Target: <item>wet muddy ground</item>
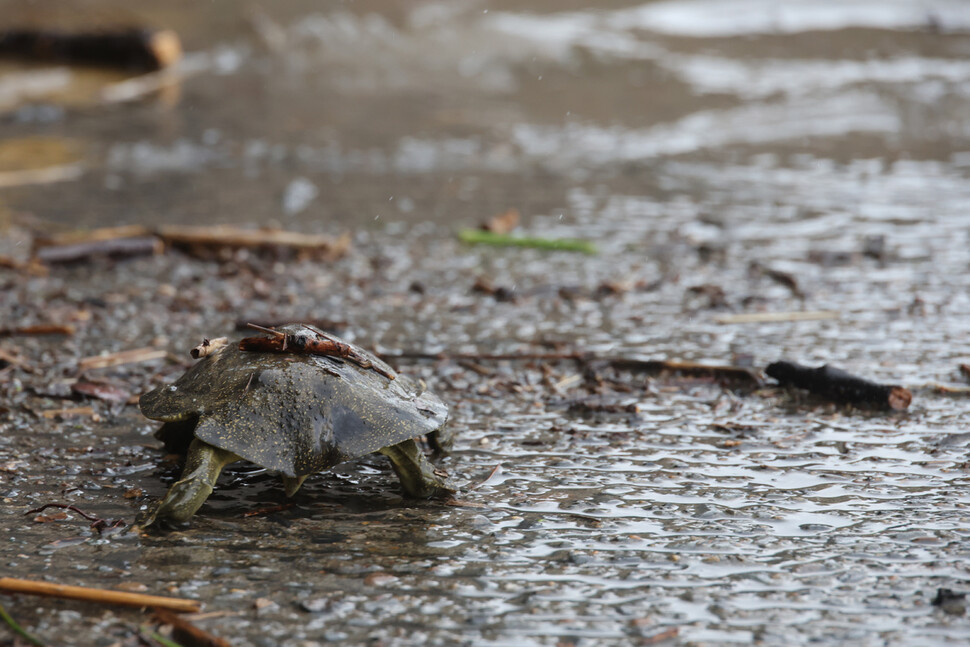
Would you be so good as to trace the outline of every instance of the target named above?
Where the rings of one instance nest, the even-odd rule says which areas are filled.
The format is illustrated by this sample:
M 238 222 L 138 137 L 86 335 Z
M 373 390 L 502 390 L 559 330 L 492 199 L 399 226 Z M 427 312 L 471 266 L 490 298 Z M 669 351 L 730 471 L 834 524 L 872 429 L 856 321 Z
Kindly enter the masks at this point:
M 0 371 L 0 574 L 193 598 L 205 604 L 193 623 L 238 645 L 489 645 L 954 644 L 970 639 L 970 620 L 930 604 L 939 588 L 968 591 L 968 402 L 959 365 L 970 362 L 970 10 L 961 2 L 746 2 L 743 11 L 709 0 L 601 4 L 535 2 L 281 4 L 263 13 L 228 2 L 141 7 L 146 17 L 179 30 L 188 54 L 180 92 L 120 103 L 102 103 L 87 72 L 71 71 L 44 96 L 4 96 L 4 84 L 22 65 L 0 62 L 0 171 L 36 164 L 38 146 L 78 172 L 55 184 L 0 187 L 0 255 L 23 260 L 38 232 L 133 223 L 268 224 L 313 234 L 351 234 L 351 250 L 334 262 L 242 251 L 206 261 L 181 252 L 51 267 L 48 274 L 0 268 L 0 327 L 72 324 L 73 336 L 2 336 Z M 442 465 L 463 488 L 454 505 L 406 500 L 384 458 L 370 457 L 311 478 L 291 501 L 274 476 L 247 464 L 234 465 L 189 527 L 166 533 L 99 535 L 76 515 L 24 514 L 47 502 L 69 503 L 102 518 L 131 520 L 179 475 L 133 403 L 136 396 L 181 374 L 200 338 L 231 334 L 239 321 L 323 321 L 331 331 L 385 354 L 399 370 L 419 376 L 450 405 L 459 442 Z M 763 366 L 778 359 L 836 366 L 914 391 L 913 405 L 903 412 L 860 411 L 781 389 L 620 370 L 602 362 L 392 359 L 399 353 L 571 353 Z M 2 596 L 1 602 L 22 625 L 50 645 L 133 645 L 147 614 L 80 603 Z M 591 240 L 598 255 L 463 245 L 454 234 L 512 207 L 522 214 L 521 234 Z M 81 359 L 141 347 L 169 353 L 152 361 L 82 371 Z M 742 323 L 731 315 L 805 311 L 819 318 Z M 95 383 L 116 402 L 76 394 L 78 382 Z

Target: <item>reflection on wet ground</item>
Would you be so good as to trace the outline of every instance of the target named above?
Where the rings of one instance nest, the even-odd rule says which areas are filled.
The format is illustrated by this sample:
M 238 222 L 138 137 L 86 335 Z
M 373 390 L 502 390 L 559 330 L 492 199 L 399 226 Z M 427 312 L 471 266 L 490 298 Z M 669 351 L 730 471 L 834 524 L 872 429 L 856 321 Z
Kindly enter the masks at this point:
M 0 479 L 5 535 L 0 561 L 6 574 L 94 586 L 143 585 L 152 593 L 198 597 L 212 613 L 196 623 L 238 645 L 310 645 L 330 641 L 411 645 L 702 644 L 954 644 L 970 638 L 966 620 L 929 604 L 939 587 L 968 590 L 967 396 L 936 390 L 935 383 L 958 384 L 970 327 L 970 119 L 970 7 L 960 1 L 896 2 L 610 2 L 597 9 L 533 3 L 282 4 L 257 11 L 224 2 L 141 8 L 183 34 L 189 70 L 178 99 L 99 105 L 96 93 L 59 101 L 80 71 L 47 69 L 30 98 L 4 94 L 13 66 L 0 68 L 3 139 L 52 138 L 53 164 L 81 164 L 80 174 L 49 186 L 6 187 L 0 193 L 1 255 L 23 255 L 24 212 L 61 226 L 178 222 L 272 223 L 310 233 L 353 233 L 353 250 L 334 265 L 239 256 L 218 264 L 175 254 L 53 269 L 46 278 L 0 270 L 0 327 L 74 317 L 78 333 L 69 339 L 0 338 L 39 372 L 16 366 L 0 370 Z M 728 363 L 745 356 L 758 367 L 781 358 L 842 368 L 915 391 L 911 410 L 887 414 L 847 410 L 774 389 L 737 391 L 703 381 L 661 379 L 577 363 L 400 361 L 448 401 L 460 440 L 444 467 L 465 487 L 456 506 L 405 501 L 384 459 L 374 456 L 309 480 L 290 508 L 275 478 L 249 465 L 232 469 L 189 528 L 164 535 L 98 537 L 77 519 L 35 523 L 22 512 L 50 501 L 67 501 L 106 518 L 129 518 L 176 478 L 134 407 L 91 402 L 98 418 L 44 418 L 42 411 L 62 406 L 79 357 L 147 345 L 183 354 L 202 337 L 223 335 L 243 319 L 329 319 L 344 322 L 339 334 L 382 351 L 537 353 L 552 347 L 618 356 Z M 72 603 L 2 600 L 22 624 L 53 644 L 126 644 L 142 616 Z M 525 234 L 594 240 L 599 256 L 463 246 L 453 232 L 513 206 L 521 211 Z M 163 360 L 97 373 L 139 393 L 183 370 Z M 819 320 L 720 324 L 722 314 L 801 311 L 838 313 Z M 471 290 L 481 276 L 504 288 L 501 299 Z M 773 278 L 765 267 L 797 278 L 797 289 Z M 612 406 L 570 407 L 591 398 Z

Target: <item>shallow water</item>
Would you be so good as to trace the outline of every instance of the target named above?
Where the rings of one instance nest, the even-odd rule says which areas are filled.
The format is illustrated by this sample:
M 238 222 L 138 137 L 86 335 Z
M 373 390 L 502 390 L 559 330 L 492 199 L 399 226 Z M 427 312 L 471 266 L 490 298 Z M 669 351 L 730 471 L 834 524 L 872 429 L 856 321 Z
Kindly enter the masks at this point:
M 242 257 L 220 264 L 172 254 L 55 268 L 44 278 L 0 270 L 0 327 L 73 318 L 79 331 L 71 338 L 0 338 L 37 370 L 0 370 L 0 480 L 3 574 L 95 586 L 144 585 L 148 592 L 199 598 L 213 614 L 194 622 L 236 645 L 388 644 L 421 645 L 693 644 L 953 644 L 970 639 L 968 620 L 930 605 L 938 588 L 968 588 L 967 396 L 934 388 L 965 383 L 957 365 L 970 362 L 970 218 L 970 8 L 960 1 L 775 3 L 693 0 L 588 6 L 532 3 L 277 4 L 266 16 L 227 2 L 139 7 L 146 15 L 180 29 L 193 71 L 178 96 L 105 106 L 57 99 L 23 101 L 0 117 L 2 139 L 43 136 L 64 139 L 83 156 L 81 177 L 52 185 L 0 189 L 0 207 L 71 227 L 164 222 L 270 223 L 312 233 L 353 233 L 354 249 L 335 264 Z M 850 410 L 777 389 L 730 389 L 707 381 L 656 377 L 571 362 L 397 361 L 398 369 L 421 376 L 451 407 L 458 446 L 442 464 L 463 487 L 459 505 L 407 501 L 381 457 L 370 457 L 309 480 L 289 508 L 277 479 L 250 465 L 232 468 L 190 527 L 166 534 L 99 536 L 77 517 L 39 524 L 23 513 L 46 502 L 67 502 L 104 518 L 130 520 L 177 477 L 135 406 L 64 400 L 80 357 L 148 345 L 172 351 L 181 361 L 202 336 L 220 336 L 243 319 L 337 319 L 346 338 L 385 352 L 530 353 L 578 349 L 604 356 L 692 360 L 825 363 L 915 391 L 910 410 L 888 414 Z M 1 600 L 21 623 L 51 644 L 128 645 L 144 614 L 20 597 Z M 589 239 L 601 250 L 596 256 L 463 246 L 453 233 L 512 207 L 521 210 L 524 234 Z M 163 360 L 90 372 L 137 394 L 182 372 L 181 365 Z M 801 311 L 836 313 L 810 322 L 719 323 L 724 314 Z M 23 221 L 1 213 L 3 255 L 24 254 Z M 89 404 L 99 417 L 44 418 L 43 410 Z M 482 275 L 506 290 L 502 299 L 472 291 Z M 790 273 L 798 289 L 772 278 L 763 268 Z

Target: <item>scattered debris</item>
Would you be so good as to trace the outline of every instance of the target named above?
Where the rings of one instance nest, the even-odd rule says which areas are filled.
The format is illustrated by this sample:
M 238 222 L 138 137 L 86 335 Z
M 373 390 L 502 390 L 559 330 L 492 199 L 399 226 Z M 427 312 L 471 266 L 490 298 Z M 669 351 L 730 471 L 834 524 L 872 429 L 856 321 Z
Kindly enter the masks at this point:
M 123 403 L 128 401 L 132 395 L 131 392 L 118 386 L 102 381 L 79 380 L 71 385 L 71 391 L 77 394 L 96 398 L 108 402 Z
M 472 292 L 489 295 L 493 296 L 498 302 L 514 302 L 516 299 L 515 291 L 511 288 L 503 286 L 496 286 L 492 280 L 488 277 L 483 275 L 478 277 L 472 287 Z
M 962 363 L 959 366 L 959 370 L 961 374 L 964 378 L 970 379 L 970 364 Z
M 790 311 L 788 312 L 765 312 L 722 315 L 715 318 L 716 322 L 722 324 L 787 322 L 817 320 L 838 319 L 842 314 L 838 311 Z
M 168 357 L 168 352 L 150 347 L 141 348 L 87 357 L 80 360 L 78 364 L 78 371 L 83 372 L 88 370 L 112 367 L 126 364 L 148 362 Z
M 806 390 L 839 403 L 868 406 L 898 410 L 906 409 L 911 404 L 912 394 L 908 389 L 897 385 L 882 385 L 852 375 L 840 369 L 827 365 L 816 368 L 808 367 L 791 362 L 781 361 L 770 364 L 765 371 L 767 375 L 779 381 L 782 386 L 789 385 Z
M 33 169 L 28 169 L 13 171 L 0 171 L 0 188 L 7 188 L 41 184 L 49 184 L 79 179 L 83 173 L 83 166 L 78 163 L 72 163 Z
M 576 239 L 552 239 L 533 237 L 516 237 L 506 234 L 500 234 L 489 231 L 485 231 L 478 229 L 461 229 L 457 235 L 462 242 L 469 244 L 484 244 L 496 246 L 505 246 L 524 247 L 560 251 L 573 251 L 593 255 L 598 251 L 595 245 L 588 241 Z
M 78 416 L 95 416 L 96 414 L 95 410 L 89 406 L 83 406 L 81 407 L 61 408 L 44 410 L 40 412 L 41 416 L 48 419 L 57 418 L 62 418 Z
M 202 342 L 191 350 L 190 354 L 193 359 L 198 359 L 206 357 L 212 354 L 224 346 L 228 344 L 228 337 L 221 337 L 211 340 L 204 338 Z
M 39 247 L 35 253 L 34 259 L 46 264 L 63 264 L 80 262 L 100 257 L 115 258 L 121 258 L 145 255 L 156 255 L 164 252 L 164 245 L 159 239 L 153 236 L 123 237 L 108 239 L 94 240 L 69 244 L 48 244 Z
M 749 265 L 749 269 L 752 273 L 763 275 L 786 287 L 791 291 L 792 295 L 799 299 L 804 299 L 805 295 L 801 290 L 797 280 L 793 274 L 764 266 L 759 261 L 754 261 Z
M 0 581 L 0 591 L 78 600 L 137 607 L 156 607 L 181 612 L 194 612 L 200 610 L 200 603 L 195 600 L 149 595 L 113 590 L 57 584 L 32 580 L 4 577 Z
M 31 373 L 33 369 L 32 369 L 24 358 L 15 352 L 0 348 L 0 371 L 8 366 L 14 366 Z
M 679 628 L 675 627 L 671 627 L 658 633 L 638 639 L 637 645 L 652 645 L 659 644 L 678 637 L 679 635 Z
M 707 301 L 706 305 L 700 306 L 708 309 L 726 308 L 728 304 L 725 291 L 721 286 L 714 284 L 702 284 L 687 288 L 688 295 L 699 297 L 706 297 Z
M 495 234 L 502 235 L 508 234 L 516 228 L 520 221 L 520 213 L 516 208 L 511 208 L 506 211 L 491 218 L 486 222 L 482 224 L 481 229 Z
M 172 637 L 185 647 L 231 647 L 229 642 L 211 634 L 192 624 L 185 619 L 163 608 L 156 608 L 153 613 L 155 619 L 159 622 L 172 627 Z
M 33 336 L 44 335 L 72 335 L 76 332 L 74 326 L 65 324 L 42 324 L 26 326 L 0 328 L 0 337 L 9 336 L 22 336 L 29 335 Z
M 28 511 L 24 515 L 37 514 L 49 508 L 57 508 L 74 512 L 80 515 L 87 520 L 91 521 L 90 527 L 98 532 L 99 536 L 105 530 L 111 530 L 125 527 L 127 524 L 122 520 L 106 520 L 96 516 L 86 513 L 73 505 L 54 503 L 49 503 Z
M 945 612 L 952 615 L 964 615 L 966 611 L 966 600 L 967 594 L 955 592 L 948 588 L 939 588 L 934 599 L 932 600 L 931 604 L 940 608 Z
M 301 253 L 319 256 L 326 261 L 333 261 L 345 255 L 350 250 L 351 240 L 347 233 L 335 238 L 323 235 L 315 235 L 273 228 L 250 229 L 226 225 L 204 226 L 188 226 L 167 225 L 157 228 L 157 234 L 166 244 L 182 249 L 195 256 L 207 257 L 214 251 L 224 248 L 234 248 L 269 249 L 282 248 L 294 250 Z
M 574 413 L 586 414 L 601 413 L 617 413 L 636 414 L 640 412 L 640 406 L 635 402 L 614 401 L 606 400 L 599 396 L 593 396 L 585 398 L 571 400 L 568 405 L 568 411 Z
M 242 517 L 252 517 L 273 514 L 291 509 L 297 504 L 293 503 L 284 503 L 286 504 L 281 504 L 243 513 Z

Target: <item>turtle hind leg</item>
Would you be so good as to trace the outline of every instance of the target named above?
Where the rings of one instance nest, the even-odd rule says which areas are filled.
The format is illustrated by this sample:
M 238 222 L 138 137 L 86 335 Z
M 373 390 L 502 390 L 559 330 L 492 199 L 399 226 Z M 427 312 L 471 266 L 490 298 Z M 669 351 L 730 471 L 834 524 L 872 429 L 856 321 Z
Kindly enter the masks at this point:
M 180 480 L 173 484 L 160 504 L 146 516 L 140 525 L 149 526 L 159 522 L 181 523 L 187 521 L 202 505 L 212 492 L 220 473 L 225 466 L 239 459 L 235 454 L 215 447 L 195 438 L 189 446 L 185 465 Z
M 393 469 L 399 478 L 406 494 L 414 498 L 446 498 L 455 494 L 458 490 L 446 475 L 430 463 L 413 439 L 383 448 L 379 451 L 391 460 Z

